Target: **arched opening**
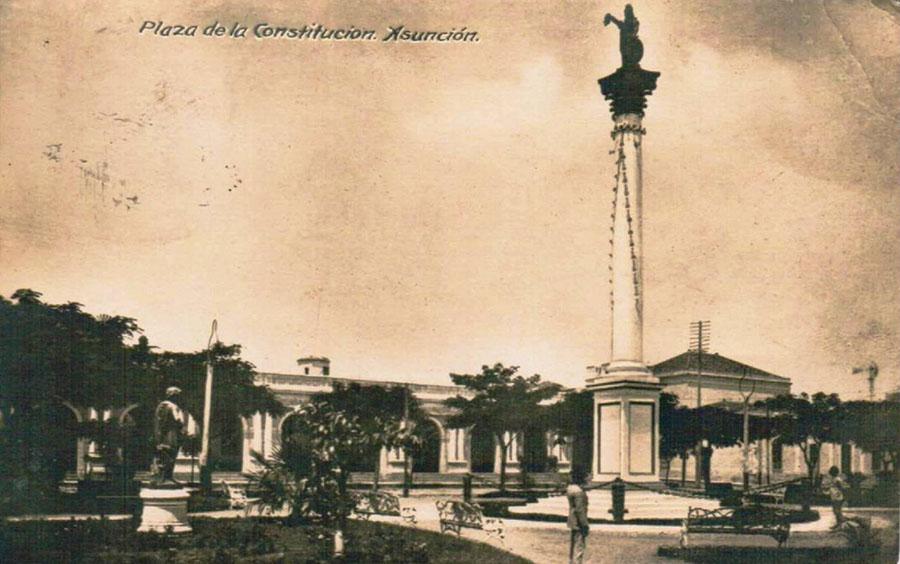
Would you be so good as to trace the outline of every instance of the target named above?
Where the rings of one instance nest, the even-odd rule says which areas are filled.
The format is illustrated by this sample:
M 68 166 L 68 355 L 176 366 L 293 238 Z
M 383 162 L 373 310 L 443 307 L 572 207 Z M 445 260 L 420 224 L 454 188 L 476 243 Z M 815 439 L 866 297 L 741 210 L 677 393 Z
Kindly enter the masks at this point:
M 303 432 L 301 416 L 294 414 L 290 414 L 282 420 L 280 428 L 280 455 L 282 460 L 291 468 L 300 475 L 306 475 L 310 469 L 309 447 L 306 436 Z
M 441 442 L 440 430 L 437 424 L 433 421 L 427 420 L 418 425 L 416 432 L 422 440 L 421 444 L 412 452 L 413 458 L 413 472 L 418 473 L 435 473 L 439 472 Z
M 523 457 L 521 463 L 523 468 L 528 472 L 545 472 L 546 470 L 548 457 L 547 453 L 546 438 L 543 431 L 539 429 L 527 429 L 524 434 Z
M 152 441 L 147 439 L 153 436 L 153 413 L 150 407 L 142 404 L 129 409 L 120 418 L 120 423 L 123 430 L 123 460 L 129 472 L 149 469 L 151 464 L 153 456 Z
M 291 413 L 282 420 L 280 426 L 280 435 L 282 443 L 283 445 L 285 441 L 291 441 L 302 435 L 301 427 L 302 419 L 295 413 Z
M 223 414 L 222 418 L 217 420 L 213 426 L 213 430 L 210 434 L 209 446 L 211 462 L 215 470 L 236 471 L 241 470 L 243 454 L 243 426 L 241 416 L 231 413 Z
M 494 471 L 495 453 L 495 448 L 494 437 L 492 433 L 482 427 L 476 426 L 470 431 L 471 441 L 471 471 L 475 473 L 490 473 Z

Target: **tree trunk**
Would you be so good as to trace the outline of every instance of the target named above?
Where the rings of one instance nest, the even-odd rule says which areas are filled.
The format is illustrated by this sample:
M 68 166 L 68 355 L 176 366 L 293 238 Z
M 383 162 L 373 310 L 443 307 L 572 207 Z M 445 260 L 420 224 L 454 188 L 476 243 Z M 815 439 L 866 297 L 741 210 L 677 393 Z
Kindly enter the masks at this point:
M 811 508 L 811 501 L 814 479 L 814 468 L 815 464 L 811 459 L 811 453 L 809 447 L 804 448 L 801 443 L 800 447 L 804 457 L 804 461 L 807 467 L 807 482 L 804 487 L 802 493 L 802 512 L 809 512 Z
M 403 467 L 404 472 L 403 479 L 403 497 L 406 498 L 409 496 L 409 492 L 412 482 L 412 470 L 410 466 L 410 459 L 408 450 L 405 446 L 403 449 Z
M 504 444 L 502 440 L 500 441 L 501 451 L 500 481 L 500 490 L 505 491 L 506 474 L 507 452 L 508 445 Z
M 348 473 L 341 469 L 338 478 L 339 500 L 338 512 L 334 537 L 334 557 L 343 557 L 344 547 L 344 533 L 346 530 L 347 520 L 350 507 L 347 492 L 347 485 Z
M 666 468 L 664 478 L 664 484 L 668 485 L 669 475 L 672 459 L 667 459 L 666 461 L 665 459 Z
M 374 472 L 372 488 L 377 491 L 379 488 L 380 466 L 380 449 L 375 456 Z
M 680 456 L 681 460 L 681 486 L 684 487 L 686 483 L 686 470 L 687 456 L 683 455 Z

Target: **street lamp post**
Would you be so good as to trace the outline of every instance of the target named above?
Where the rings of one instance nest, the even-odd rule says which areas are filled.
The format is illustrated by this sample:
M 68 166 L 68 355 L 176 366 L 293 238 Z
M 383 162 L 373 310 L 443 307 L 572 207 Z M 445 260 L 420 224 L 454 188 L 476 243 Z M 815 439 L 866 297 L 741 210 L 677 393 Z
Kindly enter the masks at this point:
M 403 482 L 403 497 L 408 499 L 409 495 L 411 478 L 409 468 L 408 444 L 403 444 L 403 469 L 404 473 Z M 407 435 L 410 431 L 409 418 L 409 388 L 408 384 L 404 384 L 404 418 L 403 420 L 404 430 Z
M 217 327 L 217 320 L 213 319 L 210 336 L 208 341 L 206 375 L 204 399 L 203 426 L 202 430 L 201 443 L 200 465 L 201 479 L 204 488 L 207 489 L 211 486 L 211 470 L 209 466 L 209 447 L 210 425 L 212 405 L 213 377 L 213 367 L 212 348 L 214 343 L 213 338 L 218 342 Z

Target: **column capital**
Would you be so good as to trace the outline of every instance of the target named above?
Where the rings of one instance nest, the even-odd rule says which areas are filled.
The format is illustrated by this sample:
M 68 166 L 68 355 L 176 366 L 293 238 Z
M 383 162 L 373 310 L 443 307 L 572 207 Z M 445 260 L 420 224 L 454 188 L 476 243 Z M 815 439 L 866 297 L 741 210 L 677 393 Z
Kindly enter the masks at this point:
M 656 89 L 656 82 L 661 73 L 642 69 L 638 64 L 620 67 L 612 74 L 598 80 L 603 96 L 611 102 L 611 111 L 614 117 L 625 114 L 635 114 L 642 117 L 647 104 L 646 98 Z

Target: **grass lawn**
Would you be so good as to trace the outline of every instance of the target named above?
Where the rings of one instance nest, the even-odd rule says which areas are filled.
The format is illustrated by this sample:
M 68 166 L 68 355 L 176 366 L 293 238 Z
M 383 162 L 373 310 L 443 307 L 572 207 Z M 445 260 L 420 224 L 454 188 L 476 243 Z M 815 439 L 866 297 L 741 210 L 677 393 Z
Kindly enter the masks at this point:
M 0 552 L 6 562 L 39 563 L 49 562 L 138 564 L 171 563 L 289 563 L 312 564 L 331 562 L 332 538 L 330 531 L 315 525 L 286 526 L 275 520 L 198 518 L 191 521 L 195 531 L 188 535 L 172 536 L 134 533 L 130 521 L 39 521 L 4 523 L 0 529 Z M 527 560 L 490 545 L 446 535 L 383 523 L 350 521 L 345 539 L 346 563 L 382 563 L 465 564 L 484 562 L 495 564 L 530 564 Z

